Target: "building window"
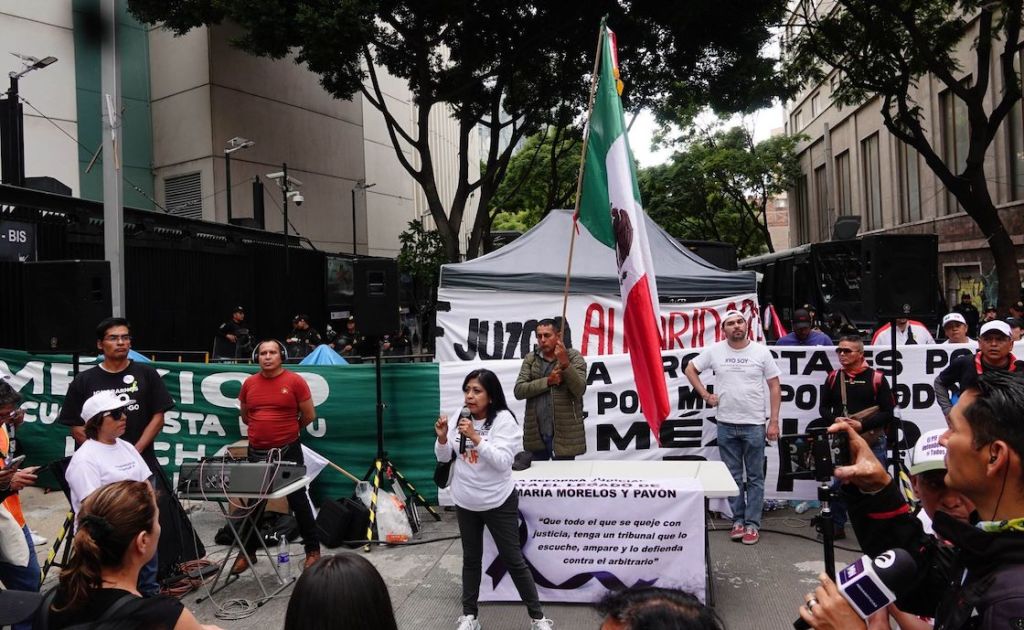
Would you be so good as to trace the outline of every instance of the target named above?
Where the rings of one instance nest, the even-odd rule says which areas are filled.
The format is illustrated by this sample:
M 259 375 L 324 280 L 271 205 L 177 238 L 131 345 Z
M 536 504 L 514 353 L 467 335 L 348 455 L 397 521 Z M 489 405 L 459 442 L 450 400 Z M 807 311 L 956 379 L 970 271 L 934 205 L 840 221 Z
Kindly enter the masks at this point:
M 837 209 L 839 215 L 848 215 L 852 214 L 852 193 L 851 182 L 850 159 L 849 151 L 845 151 L 836 157 L 835 162 L 836 167 Z
M 815 118 L 821 111 L 820 104 L 820 92 L 819 92 L 812 95 L 810 102 L 811 112 L 811 119 Z
M 967 110 L 965 103 L 950 91 L 946 90 L 939 95 L 939 102 L 941 121 L 943 158 L 946 165 L 955 174 L 962 172 L 965 167 L 969 144 Z M 961 210 L 953 194 L 947 190 L 944 210 L 946 214 L 951 214 Z
M 840 79 L 839 72 L 833 75 L 830 79 L 830 91 L 833 95 L 837 90 L 839 85 Z
M 879 152 L 879 141 L 878 134 L 876 133 L 861 141 L 862 171 L 862 178 L 864 182 L 864 212 L 863 219 L 869 230 L 883 228 L 881 201 L 882 203 Z
M 797 238 L 798 244 L 801 244 L 810 242 L 809 224 L 810 209 L 809 204 L 808 183 L 808 179 L 806 175 L 802 175 L 797 179 L 796 194 L 796 204 L 795 213 L 790 216 L 795 216 L 797 231 Z
M 794 112 L 792 119 L 793 121 L 793 127 L 794 131 L 798 131 L 803 128 L 802 109 L 799 109 Z
M 827 240 L 829 232 L 828 227 L 830 223 L 829 200 L 827 178 L 825 165 L 821 165 L 814 170 L 814 180 L 816 208 L 819 226 L 818 235 L 821 240 Z
M 170 214 L 195 219 L 202 219 L 202 205 L 201 176 L 200 171 L 166 178 L 164 182 L 165 206 Z
M 900 198 L 900 216 L 903 223 L 918 221 L 922 218 L 921 208 L 918 152 L 912 147 L 901 141 L 897 141 L 897 162 Z

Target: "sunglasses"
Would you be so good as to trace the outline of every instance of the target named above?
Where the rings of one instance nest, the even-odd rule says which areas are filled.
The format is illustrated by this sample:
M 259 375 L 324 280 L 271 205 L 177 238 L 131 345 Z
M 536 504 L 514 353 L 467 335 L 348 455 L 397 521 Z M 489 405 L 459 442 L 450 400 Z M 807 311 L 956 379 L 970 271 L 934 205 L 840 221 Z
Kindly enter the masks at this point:
M 848 354 L 861 352 L 858 350 L 847 348 L 843 348 L 839 347 L 841 348 L 836 348 L 836 352 L 843 355 Z
M 103 414 L 104 417 L 109 416 L 116 419 L 127 416 L 127 407 L 121 407 L 116 409 L 108 411 Z

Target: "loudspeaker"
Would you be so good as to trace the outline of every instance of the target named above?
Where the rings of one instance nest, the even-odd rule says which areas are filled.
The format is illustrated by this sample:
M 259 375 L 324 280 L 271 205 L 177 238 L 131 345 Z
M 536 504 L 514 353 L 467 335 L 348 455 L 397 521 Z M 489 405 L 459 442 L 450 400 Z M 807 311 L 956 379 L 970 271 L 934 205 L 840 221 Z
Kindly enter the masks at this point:
M 934 235 L 873 235 L 862 238 L 861 261 L 862 268 L 861 289 L 865 314 L 872 315 L 881 320 L 897 318 L 933 318 L 937 316 L 938 287 L 937 250 L 938 237 Z
M 95 327 L 112 313 L 109 262 L 96 260 L 69 260 L 62 261 L 26 262 L 23 269 L 24 291 L 25 349 L 31 352 L 45 352 L 66 353 L 96 351 Z
M 399 326 L 399 288 L 397 262 L 391 259 L 381 258 L 356 259 L 354 266 L 354 301 L 353 312 L 359 332 L 369 337 L 380 337 L 398 332 Z

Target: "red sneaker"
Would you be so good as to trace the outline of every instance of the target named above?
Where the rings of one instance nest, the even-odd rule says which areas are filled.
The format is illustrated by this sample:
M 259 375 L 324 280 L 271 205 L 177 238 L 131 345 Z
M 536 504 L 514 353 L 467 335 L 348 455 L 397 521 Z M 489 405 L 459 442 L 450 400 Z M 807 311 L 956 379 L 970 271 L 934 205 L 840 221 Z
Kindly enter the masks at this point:
M 729 537 L 733 541 L 739 541 L 744 538 L 745 531 L 744 527 L 742 523 L 735 523 L 730 531 Z
M 747 527 L 741 538 L 742 538 L 742 543 L 746 545 L 753 545 L 758 543 L 759 539 L 759 534 L 758 530 L 752 527 Z

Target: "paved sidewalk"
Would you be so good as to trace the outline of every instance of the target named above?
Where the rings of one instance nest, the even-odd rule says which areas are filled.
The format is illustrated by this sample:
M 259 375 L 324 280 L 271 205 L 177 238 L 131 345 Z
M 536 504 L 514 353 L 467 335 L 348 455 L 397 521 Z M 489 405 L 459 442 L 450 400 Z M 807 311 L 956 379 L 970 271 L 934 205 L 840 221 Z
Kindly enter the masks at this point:
M 815 542 L 807 514 L 797 515 L 789 509 L 765 513 L 760 544 L 745 546 L 728 540 L 729 522 L 714 521 L 710 537 L 717 611 L 729 630 L 789 629 L 804 595 L 817 583 L 815 575 L 823 568 L 821 543 Z M 427 517 L 416 544 L 376 548 L 365 556 L 377 567 L 388 583 L 400 630 L 445 630 L 453 628 L 455 619 L 461 613 L 460 598 L 461 550 L 454 513 L 445 511 L 441 523 Z M 217 604 L 210 600 L 197 604 L 200 593 L 190 593 L 182 599 L 203 623 L 215 623 L 226 629 L 256 628 L 274 630 L 282 627 L 290 589 L 245 619 L 231 621 L 216 618 Z M 22 493 L 27 518 L 33 529 L 52 540 L 63 520 L 66 503 L 62 494 L 29 489 Z M 486 630 L 528 630 L 530 620 L 522 604 L 481 604 L 481 623 Z M 595 630 L 601 621 L 588 605 L 546 604 L 545 613 L 555 621 L 557 630 Z M 224 521 L 212 503 L 208 509 L 192 512 L 193 524 L 206 545 L 210 560 L 222 559 L 226 548 L 212 544 L 213 534 Z M 246 577 L 214 596 L 222 606 L 232 599 L 256 598 L 260 591 L 251 577 Z M 837 548 L 837 563 L 840 568 L 860 555 Z M 302 561 L 301 544 L 295 543 L 290 547 L 295 560 Z M 37 547 L 41 563 L 50 548 Z M 256 565 L 258 570 L 270 572 L 265 559 Z M 50 571 L 46 587 L 56 580 L 56 571 Z M 844 547 L 856 548 L 855 540 L 841 541 Z M 364 553 L 345 550 L 328 550 L 324 553 Z M 330 614 L 330 611 L 309 611 L 313 614 Z

